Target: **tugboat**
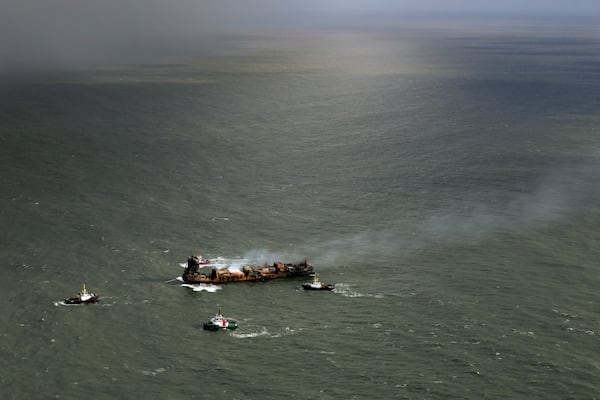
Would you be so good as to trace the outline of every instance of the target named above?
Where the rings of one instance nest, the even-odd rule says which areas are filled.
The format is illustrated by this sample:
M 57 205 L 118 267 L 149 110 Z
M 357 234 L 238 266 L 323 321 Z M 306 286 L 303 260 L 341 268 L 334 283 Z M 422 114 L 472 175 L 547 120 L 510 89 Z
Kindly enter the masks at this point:
M 225 318 L 221 313 L 221 309 L 219 307 L 217 314 L 208 321 L 203 323 L 203 329 L 212 331 L 227 330 L 233 330 L 237 328 L 238 324 L 234 320 L 229 318 Z
M 84 283 L 82 291 L 75 296 L 64 300 L 64 304 L 89 304 L 98 302 L 99 297 L 97 294 L 88 292 L 85 285 Z
M 335 288 L 333 285 L 327 284 L 319 280 L 318 276 L 319 275 L 315 272 L 313 276 L 313 281 L 310 283 L 303 283 L 302 285 L 303 289 L 308 290 L 321 290 L 330 291 L 334 289 Z
M 253 266 L 246 265 L 240 270 L 230 270 L 227 268 L 219 268 L 213 267 L 209 273 L 204 273 L 199 270 L 207 265 L 202 258 L 196 255 L 188 258 L 186 266 L 181 278 L 184 283 L 193 284 L 201 283 L 208 284 L 216 284 L 232 282 L 252 281 L 257 282 L 280 278 L 286 278 L 309 275 L 313 272 L 313 268 L 311 264 L 306 261 L 296 264 L 285 264 L 277 261 L 273 265 Z

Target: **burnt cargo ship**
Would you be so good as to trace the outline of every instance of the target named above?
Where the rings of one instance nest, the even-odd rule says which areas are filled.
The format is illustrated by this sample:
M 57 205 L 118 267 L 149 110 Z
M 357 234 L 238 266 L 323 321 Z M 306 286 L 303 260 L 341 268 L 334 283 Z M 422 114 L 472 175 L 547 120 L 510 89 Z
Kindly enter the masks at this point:
M 240 270 L 230 270 L 227 268 L 211 268 L 210 272 L 206 273 L 201 271 L 201 267 L 207 267 L 205 260 L 197 256 L 192 256 L 188 258 L 182 278 L 185 283 L 194 283 L 216 284 L 232 282 L 250 282 L 263 281 L 281 278 L 287 278 L 310 275 L 313 271 L 312 265 L 306 261 L 296 264 L 289 264 L 277 262 L 271 265 L 257 266 L 245 266 Z

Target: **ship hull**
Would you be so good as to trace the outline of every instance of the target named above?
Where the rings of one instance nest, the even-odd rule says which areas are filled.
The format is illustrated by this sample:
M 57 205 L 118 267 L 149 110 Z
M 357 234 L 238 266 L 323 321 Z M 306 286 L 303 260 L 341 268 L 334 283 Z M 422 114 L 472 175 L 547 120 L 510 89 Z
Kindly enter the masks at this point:
M 213 268 L 206 273 L 203 272 L 202 265 L 197 263 L 198 259 L 191 256 L 188 260 L 186 268 L 182 276 L 182 280 L 186 283 L 193 284 L 219 284 L 241 282 L 263 282 L 269 280 L 298 277 L 303 276 L 310 275 L 313 271 L 312 265 L 306 261 L 298 264 L 286 264 L 278 262 L 271 265 L 259 266 L 244 266 L 241 270 L 231 271 L 227 268 L 219 269 Z

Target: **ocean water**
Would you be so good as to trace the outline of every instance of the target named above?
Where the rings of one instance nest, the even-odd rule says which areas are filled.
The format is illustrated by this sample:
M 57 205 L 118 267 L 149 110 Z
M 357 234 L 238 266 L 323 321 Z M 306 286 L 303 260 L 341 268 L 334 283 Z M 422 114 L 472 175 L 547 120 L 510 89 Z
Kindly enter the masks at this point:
M 600 397 L 600 266 L 600 171 L 600 38 L 597 31 L 576 25 L 557 27 L 543 25 L 532 28 L 348 30 L 229 37 L 196 54 L 93 68 L 79 68 L 1 81 L 0 110 L 1 221 L 0 246 L 0 391 L 3 399 L 95 398 L 200 399 L 445 399 L 454 398 L 591 399 Z M 260 262 L 310 260 L 324 281 L 337 285 L 332 293 L 302 292 L 302 279 L 202 287 L 183 286 L 176 280 L 188 255 L 199 252 L 206 256 Z M 240 322 L 236 332 L 205 332 L 201 326 L 218 308 Z M 96 306 L 61 306 L 59 301 L 76 293 L 83 283 L 102 297 Z

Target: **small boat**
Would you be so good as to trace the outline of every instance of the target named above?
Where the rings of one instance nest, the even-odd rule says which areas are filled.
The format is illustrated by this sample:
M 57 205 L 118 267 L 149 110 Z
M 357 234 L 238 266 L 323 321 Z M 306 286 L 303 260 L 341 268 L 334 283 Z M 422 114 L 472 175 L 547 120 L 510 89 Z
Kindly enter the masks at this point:
M 319 280 L 318 276 L 319 275 L 315 272 L 313 276 L 313 281 L 310 283 L 306 283 L 302 284 L 303 289 L 308 290 L 323 290 L 330 291 L 334 289 L 335 288 L 333 285 L 327 284 Z
M 237 328 L 238 324 L 234 320 L 229 318 L 225 318 L 221 313 L 221 309 L 219 307 L 217 314 L 208 321 L 203 323 L 203 329 L 212 331 L 225 330 L 233 330 Z
M 64 300 L 64 304 L 89 304 L 98 302 L 99 296 L 98 294 L 88 292 L 85 285 L 84 283 L 82 291 L 73 297 Z

